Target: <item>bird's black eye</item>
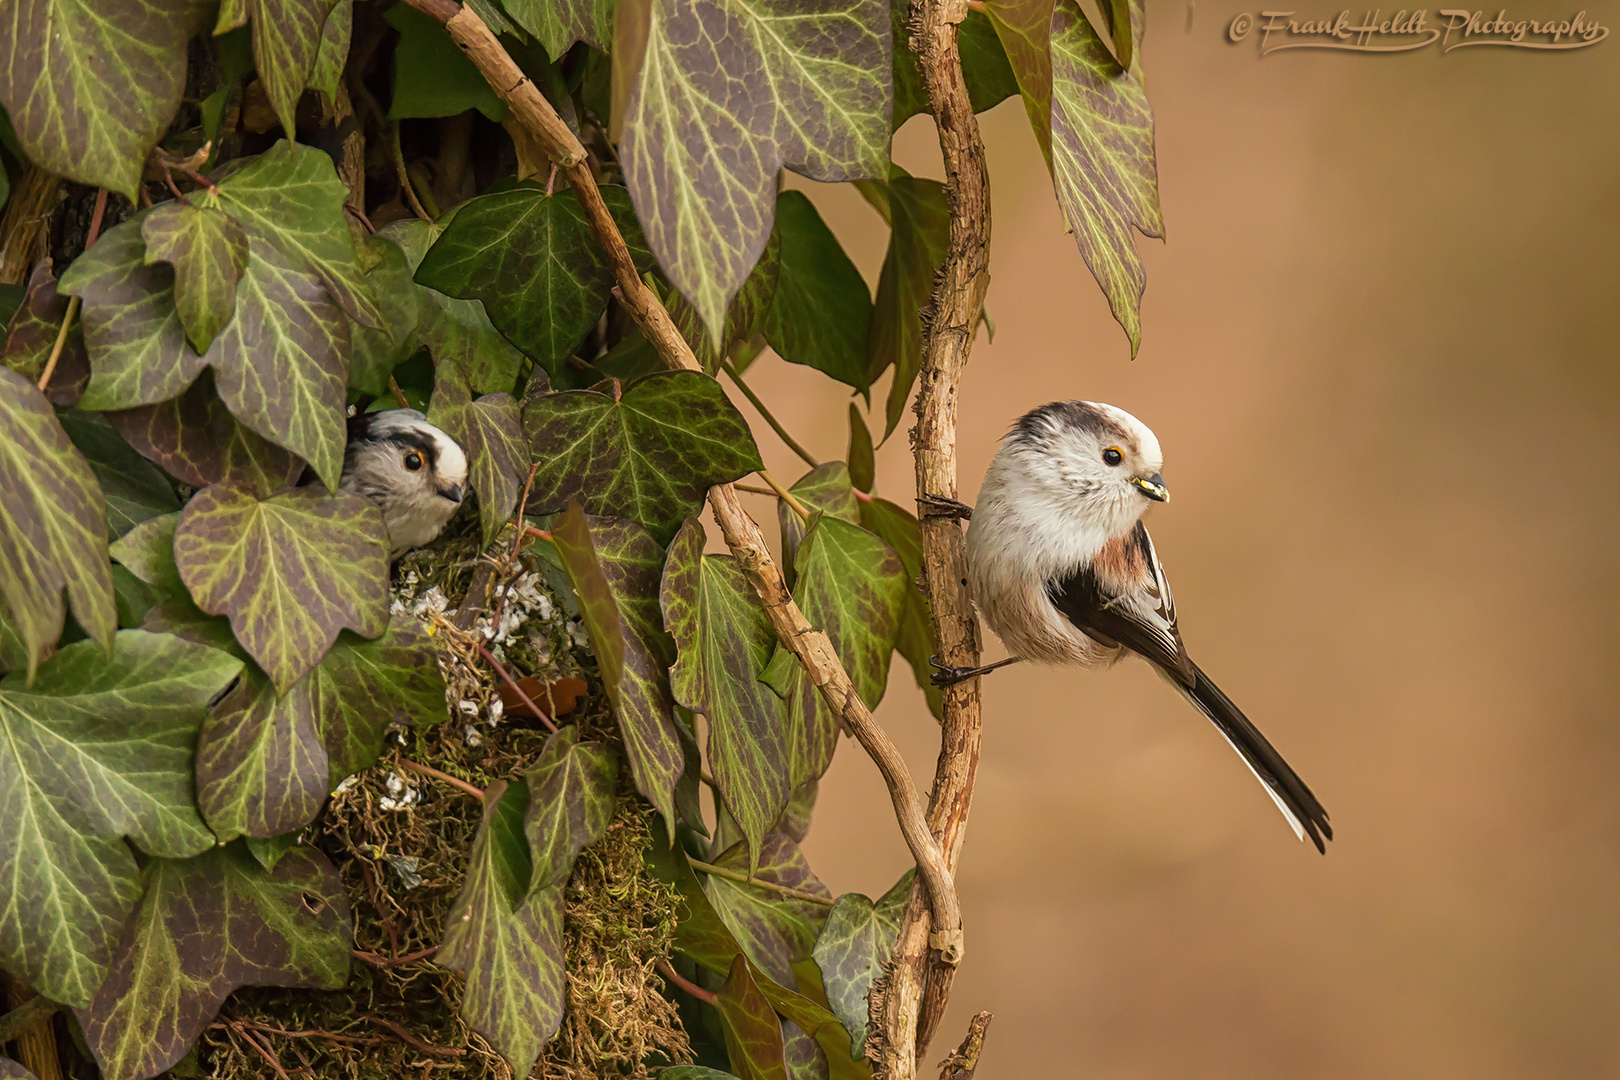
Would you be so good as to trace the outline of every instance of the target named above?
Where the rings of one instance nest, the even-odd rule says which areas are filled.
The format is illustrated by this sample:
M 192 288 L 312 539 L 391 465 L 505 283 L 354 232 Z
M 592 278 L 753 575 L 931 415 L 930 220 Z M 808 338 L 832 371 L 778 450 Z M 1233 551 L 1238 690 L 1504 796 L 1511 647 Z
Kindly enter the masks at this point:
M 423 463 L 421 456 L 417 453 L 413 452 L 406 455 L 404 459 L 404 465 L 410 471 L 417 471 L 421 469 Z
M 1110 447 L 1104 451 L 1102 458 L 1105 463 L 1110 466 L 1117 466 L 1121 464 L 1123 460 L 1123 454 L 1117 447 Z

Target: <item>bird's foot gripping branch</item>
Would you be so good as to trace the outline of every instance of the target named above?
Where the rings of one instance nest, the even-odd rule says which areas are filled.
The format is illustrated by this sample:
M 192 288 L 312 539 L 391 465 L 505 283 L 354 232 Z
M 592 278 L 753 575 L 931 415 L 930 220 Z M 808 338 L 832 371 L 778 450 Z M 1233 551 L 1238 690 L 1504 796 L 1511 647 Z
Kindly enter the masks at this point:
M 1 1075 L 394 1077 L 429 1064 L 436 1075 L 911 1078 L 944 1005 L 966 941 L 954 879 L 979 751 L 977 684 L 932 686 L 930 662 L 974 668 L 979 637 L 964 579 L 954 434 L 957 382 L 984 311 L 989 191 L 973 112 L 1022 93 L 1079 242 L 1133 341 L 1139 273 L 1127 228 L 1155 231 L 1150 129 L 1131 46 L 1142 12 L 1108 4 L 1110 26 L 1094 30 L 1074 3 L 785 3 L 768 15 L 720 0 L 603 5 L 305 0 L 210 9 L 108 0 L 91 19 L 52 0 L 17 0 L 0 75 L 0 315 L 0 836 Z M 830 893 L 799 848 L 841 731 L 854 735 L 888 791 L 912 862 L 881 897 Z M 745 382 L 753 364 L 802 364 L 879 406 L 850 405 L 845 459 L 818 463 Z M 943 726 L 939 767 L 927 802 L 874 714 L 898 654 Z M 812 199 L 779 183 L 784 170 L 857 186 L 890 237 L 875 296 Z M 872 424 L 892 435 L 915 395 L 918 516 L 876 492 Z M 945 181 L 914 177 L 890 161 L 891 132 L 918 112 L 937 117 Z M 752 429 L 714 376 L 720 369 L 810 469 L 792 484 L 767 474 Z M 1087 135 L 1100 118 L 1133 136 L 1102 151 Z M 985 1029 L 979 1021 L 950 1068 L 971 1073 Z M 772 501 L 744 502 L 751 472 Z M 707 516 L 727 553 L 707 554 Z

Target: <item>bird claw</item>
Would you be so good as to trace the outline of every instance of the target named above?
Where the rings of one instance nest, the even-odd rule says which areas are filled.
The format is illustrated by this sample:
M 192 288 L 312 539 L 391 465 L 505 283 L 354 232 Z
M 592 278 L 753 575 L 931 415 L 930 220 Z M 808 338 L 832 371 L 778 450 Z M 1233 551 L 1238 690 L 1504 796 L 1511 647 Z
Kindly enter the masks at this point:
M 919 517 L 926 520 L 971 520 L 974 508 L 958 500 L 944 496 L 925 493 L 917 497 L 916 501 L 919 507 Z
M 985 665 L 973 667 L 957 667 L 940 663 L 937 654 L 930 657 L 928 663 L 934 670 L 930 677 L 931 684 L 936 687 L 943 688 L 974 678 L 982 676 L 1018 661 L 1019 657 L 1011 657 Z

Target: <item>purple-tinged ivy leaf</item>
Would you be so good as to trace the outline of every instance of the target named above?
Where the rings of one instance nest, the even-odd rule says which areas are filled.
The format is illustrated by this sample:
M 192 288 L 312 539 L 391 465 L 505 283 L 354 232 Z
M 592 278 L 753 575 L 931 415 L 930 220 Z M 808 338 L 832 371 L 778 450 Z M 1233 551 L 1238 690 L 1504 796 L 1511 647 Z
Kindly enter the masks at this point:
M 344 70 L 349 57 L 353 26 L 353 0 L 338 0 L 323 26 L 321 39 L 308 81 L 309 87 L 325 94 L 328 98 L 336 99 Z
M 612 52 L 614 43 L 614 0 L 506 0 L 503 6 L 507 14 L 526 31 L 538 38 L 549 57 L 562 57 L 574 43 L 582 41 L 602 52 Z
M 4 346 L 0 353 L 0 364 L 16 372 L 37 385 L 57 340 L 69 302 L 69 298 L 59 293 L 49 259 L 43 259 L 34 267 L 22 303 L 12 316 L 6 328 Z M 79 402 L 88 383 L 90 372 L 81 323 L 75 318 L 45 394 L 53 405 L 69 409 Z
M 216 36 L 252 23 L 255 68 L 269 100 L 289 137 L 296 131 L 296 106 L 311 78 L 327 21 L 336 0 L 223 0 L 214 32 Z
M 27 158 L 50 172 L 90 186 L 102 186 L 134 199 L 147 156 L 168 128 L 181 101 L 186 72 L 187 40 L 204 26 L 211 6 L 194 0 L 123 0 L 114 4 L 92 0 L 14 0 L 5 13 L 6 32 L 0 35 L 0 97 Z
M 166 262 L 174 268 L 174 302 L 189 343 L 198 354 L 204 353 L 235 312 L 237 287 L 247 267 L 249 254 L 248 241 L 239 223 L 223 212 L 173 200 L 155 207 L 143 218 L 141 230 L 147 264 Z
M 0 908 L 0 964 L 51 999 L 73 1006 L 85 1006 L 105 979 L 124 922 L 141 894 L 138 866 L 124 836 L 151 855 L 180 858 L 204 851 L 215 843 L 193 806 L 193 749 L 208 702 L 235 678 L 242 664 L 230 655 L 166 635 L 128 629 L 115 635 L 109 656 L 89 640 L 69 645 L 41 664 L 31 688 L 19 671 L 0 680 L 0 821 L 0 879 L 7 882 L 7 900 Z
M 388 544 L 380 510 L 370 500 L 351 494 L 328 495 L 317 488 L 297 488 L 260 500 L 243 489 L 216 485 L 200 492 L 186 505 L 176 530 L 174 553 L 180 575 L 201 611 L 227 616 L 237 639 L 283 694 L 318 663 L 345 627 L 371 639 L 383 633 L 389 623 Z
M 110 649 L 116 626 L 116 611 L 107 552 L 108 534 L 106 501 L 89 464 L 70 442 L 47 399 L 32 382 L 8 369 L 0 369 L 0 594 L 8 609 L 9 621 L 27 647 L 31 677 L 40 651 L 60 637 L 66 615 L 62 596 L 65 589 L 80 626 L 105 649 Z
M 531 865 L 523 824 L 529 796 L 524 784 L 498 781 L 487 788 L 484 817 L 475 841 L 463 889 L 450 910 L 436 963 L 466 974 L 461 1011 L 464 1018 L 508 1061 L 515 1076 L 528 1076 L 543 1046 L 560 1027 L 566 1000 L 566 977 L 562 933 L 563 898 L 561 885 L 530 892 Z
M 75 1012 L 105 1080 L 146 1080 L 178 1063 L 217 1014 L 226 997 L 241 985 L 338 989 L 347 984 L 352 945 L 347 893 L 335 871 L 321 853 L 305 848 L 288 852 L 267 872 L 242 845 L 215 848 L 188 860 L 156 859 L 144 869 L 144 896 L 126 924 L 108 977 L 88 1006 Z
M 860 893 L 848 893 L 837 898 L 814 945 L 813 957 L 822 974 L 829 1004 L 851 1036 L 854 1047 L 861 1047 L 865 1041 L 868 1018 L 868 996 L 873 980 L 880 975 L 899 937 L 900 924 L 916 873 L 912 868 L 876 903 Z
M 469 468 L 469 483 L 478 499 L 483 542 L 489 544 L 514 512 L 525 476 L 527 453 L 518 403 L 509 393 L 493 393 L 474 399 L 464 373 L 452 362 L 442 359 L 436 365 L 435 385 L 427 418 L 457 442 L 466 454 Z
M 714 338 L 708 333 L 696 308 L 679 293 L 672 291 L 665 302 L 676 327 L 691 346 L 696 358 L 709 374 L 718 372 L 720 360 L 731 356 L 763 327 L 777 290 L 781 265 L 782 240 L 778 231 L 773 229 L 766 247 L 740 289 L 728 304 L 723 328 L 717 346 Z
M 541 890 L 566 884 L 577 854 L 603 837 L 614 813 L 617 760 L 605 744 L 578 741 L 578 728 L 569 724 L 550 736 L 536 762 L 524 774 L 530 797 L 524 823 L 533 869 L 530 890 Z
M 740 1071 L 741 1080 L 787 1080 L 782 1028 L 770 1001 L 755 983 L 745 956 L 738 956 L 734 960 L 727 978 L 717 995 L 716 1005 L 721 1017 L 723 1035 L 731 1064 Z
M 658 598 L 665 553 L 646 531 L 631 521 L 586 515 L 573 501 L 552 528 L 553 541 L 579 600 L 581 615 L 619 724 L 635 787 L 671 824 L 675 819 L 675 791 L 686 770 L 679 721 L 674 718 L 667 671 L 675 658 L 674 640 L 665 632 Z
M 809 958 L 826 919 L 834 896 L 813 872 L 797 843 L 782 833 L 771 833 L 765 837 L 757 868 L 749 875 L 749 856 L 744 844 L 739 843 L 712 860 L 715 865 L 753 878 L 743 883 L 720 875 L 708 875 L 705 887 L 710 901 L 752 961 L 783 986 L 794 986 L 793 964 Z M 773 884 L 825 897 L 829 904 L 820 904 L 792 897 L 763 886 Z
M 37 1080 L 33 1073 L 18 1063 L 8 1058 L 0 1058 L 0 1080 Z M 666 1074 L 670 1071 L 666 1070 Z

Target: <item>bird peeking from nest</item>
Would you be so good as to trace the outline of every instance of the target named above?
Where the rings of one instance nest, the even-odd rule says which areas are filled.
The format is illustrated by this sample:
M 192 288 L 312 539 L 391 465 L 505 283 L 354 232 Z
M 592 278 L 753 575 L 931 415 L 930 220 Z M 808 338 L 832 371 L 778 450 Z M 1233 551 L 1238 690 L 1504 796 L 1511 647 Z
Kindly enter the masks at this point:
M 1016 422 L 990 463 L 976 509 L 937 495 L 918 500 L 924 517 L 971 519 L 966 541 L 970 582 L 976 607 L 1014 656 L 989 666 L 964 669 L 935 664 L 939 686 L 977 676 L 1018 660 L 1101 669 L 1132 653 L 1142 658 L 1214 723 L 1262 784 L 1301 841 L 1308 835 L 1320 852 L 1333 836 L 1327 813 L 1312 792 L 1261 733 L 1190 658 L 1179 633 L 1170 587 L 1141 517 L 1151 506 L 1168 501 L 1159 442 L 1147 425 L 1115 406 L 1088 402 L 1058 402 L 1034 409 Z
M 389 537 L 392 558 L 433 541 L 462 504 L 469 467 L 463 449 L 443 431 L 428 422 L 423 414 L 411 408 L 354 415 L 348 419 L 348 441 L 339 490 L 364 496 L 380 507 Z

